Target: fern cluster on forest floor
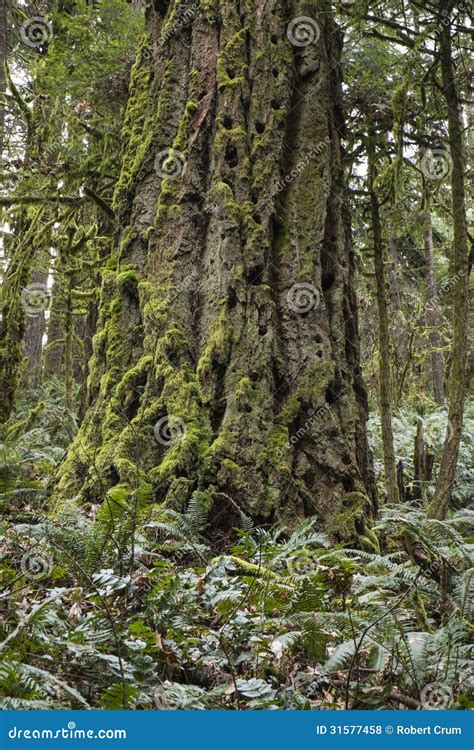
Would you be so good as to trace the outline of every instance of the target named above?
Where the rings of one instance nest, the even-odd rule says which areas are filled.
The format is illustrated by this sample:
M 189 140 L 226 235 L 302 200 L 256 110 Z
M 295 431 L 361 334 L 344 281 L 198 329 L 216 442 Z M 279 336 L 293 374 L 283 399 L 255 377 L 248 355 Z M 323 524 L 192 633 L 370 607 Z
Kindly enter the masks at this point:
M 143 487 L 132 497 L 117 493 L 99 508 L 79 509 L 72 501 L 56 519 L 48 516 L 46 485 L 75 430 L 74 418 L 65 410 L 60 383 L 50 383 L 20 408 L 10 429 L 3 434 L 0 499 L 3 522 L 0 539 L 1 613 L 0 650 L 0 708 L 269 709 L 388 708 L 470 708 L 473 684 L 474 510 L 456 509 L 445 523 L 428 519 L 421 503 L 384 506 L 376 525 L 381 555 L 334 546 L 317 528 L 317 519 L 310 519 L 295 530 L 254 528 L 244 519 L 232 545 L 219 554 L 208 546 L 205 521 L 193 507 L 183 514 L 151 504 Z M 414 416 L 403 412 L 395 423 L 399 456 L 407 458 L 412 450 L 407 429 Z M 463 444 L 457 497 L 460 503 L 467 497 L 468 439 Z M 373 449 L 378 453 L 375 424 Z

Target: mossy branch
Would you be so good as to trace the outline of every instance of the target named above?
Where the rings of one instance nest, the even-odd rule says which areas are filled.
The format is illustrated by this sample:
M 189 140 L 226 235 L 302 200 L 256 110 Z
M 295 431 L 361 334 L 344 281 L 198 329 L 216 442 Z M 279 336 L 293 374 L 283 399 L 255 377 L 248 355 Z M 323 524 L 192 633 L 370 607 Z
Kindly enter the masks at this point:
M 51 195 L 38 195 L 22 194 L 24 195 L 8 196 L 0 196 L 0 206 L 9 207 L 19 205 L 38 205 L 50 203 L 73 205 L 80 206 L 84 199 L 77 196 Z
M 282 580 L 280 576 L 273 571 L 260 565 L 255 564 L 238 557 L 232 555 L 228 557 L 240 570 L 243 574 L 258 577 L 266 577 L 278 581 Z M 213 562 L 219 560 L 219 558 L 214 558 Z
M 84 190 L 85 194 L 99 206 L 110 218 L 115 219 L 115 213 L 111 207 L 107 202 L 91 189 L 85 186 Z
M 5 75 L 8 86 L 12 94 L 13 99 L 17 104 L 27 124 L 28 130 L 30 130 L 32 123 L 32 113 L 13 81 L 11 76 L 9 67 L 7 63 L 5 63 Z

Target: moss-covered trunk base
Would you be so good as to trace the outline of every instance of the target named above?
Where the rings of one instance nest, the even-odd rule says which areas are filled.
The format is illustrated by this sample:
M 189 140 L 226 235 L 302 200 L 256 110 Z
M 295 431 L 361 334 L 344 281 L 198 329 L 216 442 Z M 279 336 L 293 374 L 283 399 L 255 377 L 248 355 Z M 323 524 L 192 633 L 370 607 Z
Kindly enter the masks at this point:
M 126 147 L 114 204 L 121 223 L 120 241 L 103 278 L 100 319 L 88 385 L 88 408 L 78 436 L 60 472 L 57 488 L 60 500 L 78 495 L 85 502 L 101 502 L 112 487 L 146 488 L 153 500 L 181 510 L 191 503 L 207 511 L 214 533 L 241 524 L 240 511 L 260 523 L 295 522 L 298 517 L 319 513 L 321 524 L 337 538 L 357 540 L 361 535 L 372 545 L 367 523 L 375 506 L 365 428 L 367 405 L 359 367 L 357 319 L 349 220 L 345 209 L 340 141 L 343 119 L 340 106 L 339 39 L 327 8 L 319 2 L 294 3 L 290 14 L 281 2 L 205 0 L 197 12 L 191 4 L 168 9 L 165 19 L 158 10 L 149 14 L 148 33 L 133 71 L 130 99 L 124 129 Z M 301 47 L 292 43 L 290 21 L 303 16 L 313 18 L 313 42 Z

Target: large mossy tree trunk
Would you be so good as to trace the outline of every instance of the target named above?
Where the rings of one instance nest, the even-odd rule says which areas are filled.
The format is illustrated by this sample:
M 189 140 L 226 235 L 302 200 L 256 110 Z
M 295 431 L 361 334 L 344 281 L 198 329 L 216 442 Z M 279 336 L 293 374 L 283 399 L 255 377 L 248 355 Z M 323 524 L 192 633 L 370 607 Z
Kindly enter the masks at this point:
M 182 510 L 190 502 L 208 512 L 213 529 L 227 529 L 239 523 L 239 509 L 261 523 L 319 513 L 322 526 L 337 537 L 374 543 L 367 522 L 376 505 L 366 435 L 367 404 L 359 366 L 359 341 L 349 218 L 345 202 L 340 140 L 343 123 L 339 61 L 341 41 L 326 3 L 284 3 L 274 0 L 208 0 L 179 11 L 160 1 L 148 10 L 148 36 L 132 72 L 130 97 L 123 132 L 125 143 L 122 170 L 114 201 L 121 228 L 116 251 L 103 275 L 99 331 L 95 337 L 88 391 L 88 411 L 58 479 L 58 497 L 67 498 L 78 492 L 83 500 L 97 502 L 113 487 L 150 487 L 155 501 Z M 293 19 L 306 16 L 315 42 L 295 47 L 290 41 Z

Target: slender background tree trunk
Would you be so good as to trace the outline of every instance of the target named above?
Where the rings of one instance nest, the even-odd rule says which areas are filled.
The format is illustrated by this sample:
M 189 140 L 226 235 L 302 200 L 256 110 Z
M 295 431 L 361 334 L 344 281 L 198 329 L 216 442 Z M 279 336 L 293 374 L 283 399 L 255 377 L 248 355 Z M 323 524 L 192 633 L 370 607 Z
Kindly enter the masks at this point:
M 441 350 L 440 324 L 441 320 L 436 280 L 434 261 L 433 234 L 431 215 L 429 208 L 426 214 L 426 225 L 425 242 L 427 277 L 427 294 L 426 317 L 429 330 L 429 339 L 431 350 L 433 393 L 434 400 L 439 406 L 445 403 L 444 385 L 443 364 Z
M 390 350 L 390 338 L 389 315 L 387 300 L 387 283 L 385 269 L 384 245 L 379 203 L 376 190 L 375 182 L 377 174 L 376 168 L 375 133 L 374 128 L 370 124 L 368 135 L 368 157 L 369 185 L 374 251 L 374 260 L 378 314 L 379 362 L 379 400 L 384 461 L 384 469 L 387 498 L 390 503 L 399 502 L 399 494 L 396 462 L 393 439 L 392 420 L 392 373 Z
M 144 483 L 157 501 L 183 510 L 189 501 L 209 514 L 214 533 L 240 524 L 240 510 L 262 523 L 318 513 L 323 527 L 339 538 L 360 538 L 373 545 L 367 522 L 375 507 L 366 432 L 367 400 L 360 373 L 353 254 L 344 193 L 340 140 L 343 123 L 339 67 L 340 37 L 332 23 L 329 4 L 293 2 L 291 13 L 274 0 L 237 3 L 216 0 L 193 12 L 186 23 L 167 15 L 166 3 L 157 3 L 148 18 L 149 36 L 134 68 L 124 131 L 126 147 L 114 204 L 122 230 L 114 258 L 117 265 L 103 276 L 99 332 L 96 336 L 85 419 L 60 474 L 58 492 L 64 497 L 77 490 L 85 500 L 103 500 L 106 489 L 118 485 L 133 489 Z M 313 18 L 307 29 L 314 41 L 302 47 L 294 21 L 304 16 Z
M 469 256 L 464 177 L 466 164 L 465 160 L 463 138 L 463 124 L 453 62 L 451 37 L 452 29 L 450 24 L 441 24 L 440 40 L 441 63 L 443 90 L 447 107 L 449 144 L 452 166 L 451 179 L 453 222 L 453 255 L 451 267 L 454 280 L 453 295 L 453 337 L 450 376 L 448 423 L 436 489 L 429 511 L 434 518 L 443 519 L 446 515 L 450 504 L 458 457 L 462 430 L 469 346 L 469 300 L 468 296 L 469 282 Z M 454 3 L 448 0 L 441 0 L 439 7 L 440 16 L 445 10 L 449 19 Z

